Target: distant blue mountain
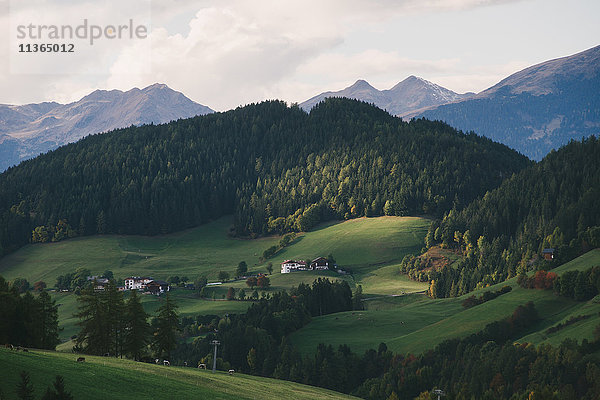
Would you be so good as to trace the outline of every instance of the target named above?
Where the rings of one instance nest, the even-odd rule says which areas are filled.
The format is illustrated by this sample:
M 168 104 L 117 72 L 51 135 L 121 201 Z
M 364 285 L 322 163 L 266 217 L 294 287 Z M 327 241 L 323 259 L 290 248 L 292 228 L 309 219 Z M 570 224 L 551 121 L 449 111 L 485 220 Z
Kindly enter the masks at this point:
M 600 45 L 574 55 L 545 62 L 525 69 L 512 75 L 474 97 L 463 101 L 438 106 L 408 115 L 444 121 L 456 128 L 466 131 L 472 131 L 507 145 L 535 160 L 539 160 L 552 150 L 561 147 L 572 139 L 579 140 L 583 137 L 600 134 Z
M 125 92 L 117 90 L 97 90 L 75 102 L 65 105 L 53 102 L 18 106 L 10 105 L 0 105 L 0 172 L 21 161 L 90 135 L 128 126 L 155 123 L 163 123 L 178 119 L 214 112 L 208 107 L 194 102 L 179 92 L 173 90 L 163 84 L 155 84 L 142 89 L 135 88 Z
M 387 111 L 393 115 L 403 115 L 423 108 L 461 100 L 472 97 L 475 93 L 459 94 L 421 78 L 415 76 L 411 76 L 396 84 L 393 88 L 386 90 L 378 90 L 363 80 L 359 80 L 352 85 L 342 90 L 334 92 L 324 92 L 300 104 L 300 107 L 306 111 L 309 111 L 318 103 L 329 97 L 343 97 L 360 100 L 373 104 Z

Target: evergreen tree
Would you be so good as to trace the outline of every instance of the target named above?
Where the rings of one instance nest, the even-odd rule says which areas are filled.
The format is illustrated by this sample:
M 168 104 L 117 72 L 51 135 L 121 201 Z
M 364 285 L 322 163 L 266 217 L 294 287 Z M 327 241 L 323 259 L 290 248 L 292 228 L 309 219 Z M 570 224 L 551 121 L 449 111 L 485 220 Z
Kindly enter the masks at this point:
M 171 297 L 170 293 L 167 293 L 163 305 L 160 306 L 157 311 L 157 315 L 154 322 L 155 328 L 153 346 L 157 357 L 165 357 L 169 358 L 171 352 L 177 345 L 177 334 L 179 330 L 179 317 L 177 311 L 178 306 Z
M 148 345 L 151 332 L 151 328 L 148 322 L 148 315 L 145 311 L 136 290 L 132 290 L 126 305 L 125 314 L 125 327 L 124 350 L 127 355 L 135 360 L 140 360 L 144 350 Z
M 248 267 L 246 262 L 245 261 L 241 261 L 238 265 L 236 271 L 236 275 L 239 276 L 244 276 L 248 270 Z
M 95 292 L 93 288 L 88 288 L 83 290 L 81 294 L 78 298 L 78 312 L 76 315 L 80 320 L 78 323 L 81 329 L 75 340 L 75 350 L 85 352 L 91 354 L 102 355 L 109 352 L 110 348 L 110 332 L 108 324 L 109 318 L 106 314 L 106 310 L 100 296 Z
M 73 400 L 72 394 L 65 389 L 63 376 L 57 375 L 53 384 L 53 389 L 49 386 L 46 391 L 41 400 Z
M 41 335 L 40 342 L 40 347 L 44 349 L 55 349 L 56 345 L 60 342 L 59 337 L 58 307 L 56 306 L 55 302 L 46 291 L 41 291 L 38 297 L 40 315 L 37 321 L 39 325 L 39 330 Z
M 224 271 L 219 271 L 218 276 L 219 281 L 221 282 L 225 282 L 225 281 L 229 280 L 230 276 L 228 272 Z
M 34 393 L 33 385 L 30 381 L 30 377 L 29 373 L 25 371 L 21 371 L 20 376 L 20 382 L 18 383 L 16 393 L 18 398 L 22 400 L 34 400 L 33 392 Z
M 125 326 L 124 315 L 125 307 L 122 293 L 117 288 L 114 281 L 110 281 L 99 294 L 103 300 L 103 305 L 105 309 L 105 314 L 107 318 L 106 322 L 109 333 L 111 343 L 109 353 L 113 354 L 117 357 L 123 353 Z
M 0 177 L 0 245 L 3 253 L 13 251 L 33 240 L 59 240 L 73 235 L 67 221 L 78 222 L 78 234 L 108 233 L 155 234 L 193 227 L 227 214 L 233 214 L 233 234 L 252 236 L 267 233 L 282 233 L 309 229 L 321 221 L 370 215 L 415 215 L 425 213 L 441 217 L 451 209 L 470 202 L 500 184 L 502 180 L 531 164 L 526 158 L 504 146 L 473 134 L 464 134 L 442 123 L 420 120 L 406 122 L 368 104 L 346 99 L 328 99 L 315 107 L 309 114 L 278 101 L 269 101 L 222 113 L 176 121 L 167 124 L 132 127 L 88 137 L 5 171 Z M 561 227 L 567 244 L 569 232 Z
M 356 289 L 352 298 L 353 308 L 355 310 L 363 310 L 364 308 L 363 301 L 363 296 L 362 285 L 358 285 Z

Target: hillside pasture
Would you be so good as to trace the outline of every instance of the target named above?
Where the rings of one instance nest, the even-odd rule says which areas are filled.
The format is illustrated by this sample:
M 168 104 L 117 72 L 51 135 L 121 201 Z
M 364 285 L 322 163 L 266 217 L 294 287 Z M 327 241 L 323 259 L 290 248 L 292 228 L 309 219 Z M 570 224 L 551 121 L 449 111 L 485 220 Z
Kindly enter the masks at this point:
M 579 341 L 593 338 L 593 331 L 600 321 L 600 299 L 596 298 L 586 302 L 578 302 L 556 295 L 550 290 L 523 289 L 516 284 L 516 277 L 508 281 L 473 292 L 459 298 L 431 299 L 421 294 L 415 294 L 396 297 L 379 297 L 365 302 L 366 311 L 343 313 L 314 318 L 309 324 L 293 334 L 291 338 L 303 354 L 312 354 L 319 343 L 338 345 L 346 343 L 355 351 L 361 352 L 369 348 L 377 348 L 379 342 L 385 342 L 390 349 L 396 352 L 418 354 L 447 339 L 462 337 L 480 330 L 489 323 L 510 316 L 518 305 L 533 301 L 540 316 L 540 322 L 516 342 L 545 343 L 558 344 L 566 338 L 573 338 Z M 558 274 L 571 270 L 582 270 L 600 264 L 600 248 L 585 254 L 578 258 L 555 269 Z M 496 291 L 505 285 L 510 285 L 514 290 L 495 299 L 468 309 L 461 307 L 462 301 L 472 295 L 478 296 L 485 291 Z M 551 334 L 546 333 L 546 329 L 579 315 L 590 315 L 590 317 Z
M 285 398 L 304 399 L 348 399 L 352 397 L 328 390 L 281 380 L 251 376 L 237 373 L 230 375 L 222 371 L 215 373 L 195 368 L 169 367 L 106 357 L 85 356 L 85 362 L 76 362 L 78 355 L 74 354 L 40 351 L 19 352 L 2 348 L 0 352 L 0 363 L 11 368 L 4 368 L 0 382 L 0 388 L 7 398 L 15 398 L 15 391 L 21 370 L 30 372 L 35 398 L 40 398 L 47 386 L 51 385 L 56 375 L 64 376 L 66 390 L 72 392 L 75 399 L 101 400 L 106 399 L 124 400 L 135 399 L 259 399 L 281 399 Z

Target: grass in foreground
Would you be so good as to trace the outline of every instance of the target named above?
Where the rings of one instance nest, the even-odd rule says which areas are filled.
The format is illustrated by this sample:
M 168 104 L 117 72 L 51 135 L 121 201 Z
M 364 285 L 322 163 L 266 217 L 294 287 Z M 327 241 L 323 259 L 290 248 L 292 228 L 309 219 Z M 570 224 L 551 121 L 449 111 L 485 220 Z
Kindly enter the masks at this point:
M 34 398 L 40 398 L 47 386 L 51 384 L 57 374 L 64 376 L 66 389 L 71 391 L 75 399 L 174 399 L 348 399 L 352 397 L 328 390 L 295 383 L 240 374 L 229 375 L 223 371 L 215 373 L 191 368 L 167 367 L 112 358 L 87 356 L 85 363 L 76 363 L 77 355 L 43 351 L 31 351 L 24 353 L 0 348 L 0 362 L 5 366 L 0 383 L 0 388 L 8 398 L 16 398 L 15 389 L 19 379 L 19 373 L 23 370 L 30 372 L 35 391 Z

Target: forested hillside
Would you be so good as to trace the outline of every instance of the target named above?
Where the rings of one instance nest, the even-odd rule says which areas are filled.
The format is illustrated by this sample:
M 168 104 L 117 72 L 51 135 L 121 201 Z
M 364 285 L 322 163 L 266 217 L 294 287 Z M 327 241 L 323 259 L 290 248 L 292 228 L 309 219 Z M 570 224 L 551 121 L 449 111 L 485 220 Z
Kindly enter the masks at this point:
M 154 234 L 170 232 L 198 225 L 226 214 L 234 214 L 235 234 L 255 236 L 263 233 L 307 230 L 322 220 L 362 216 L 423 214 L 440 215 L 453 207 L 458 210 L 530 163 L 527 159 L 504 146 L 472 134 L 462 134 L 445 124 L 420 120 L 407 123 L 365 103 L 344 99 L 329 99 L 314 108 L 310 114 L 277 101 L 264 102 L 225 112 L 154 126 L 132 127 L 86 138 L 24 163 L 0 175 L 0 254 L 5 254 L 29 242 L 57 241 L 71 236 L 101 233 Z
M 453 210 L 439 223 L 432 224 L 426 239 L 428 246 L 439 243 L 444 247 L 451 247 L 464 254 L 465 258 L 455 267 L 432 272 L 428 278 L 435 280 L 429 293 L 434 297 L 444 297 L 464 294 L 476 287 L 499 282 L 540 265 L 549 268 L 567 261 L 592 248 L 600 247 L 600 141 L 593 136 L 580 142 L 573 142 L 558 151 L 553 151 L 539 163 L 524 170 L 503 182 L 501 186 L 475 201 L 461 211 Z M 543 261 L 541 255 L 543 248 L 554 248 L 554 261 Z M 419 260 L 408 257 L 404 262 L 404 269 L 419 268 Z

